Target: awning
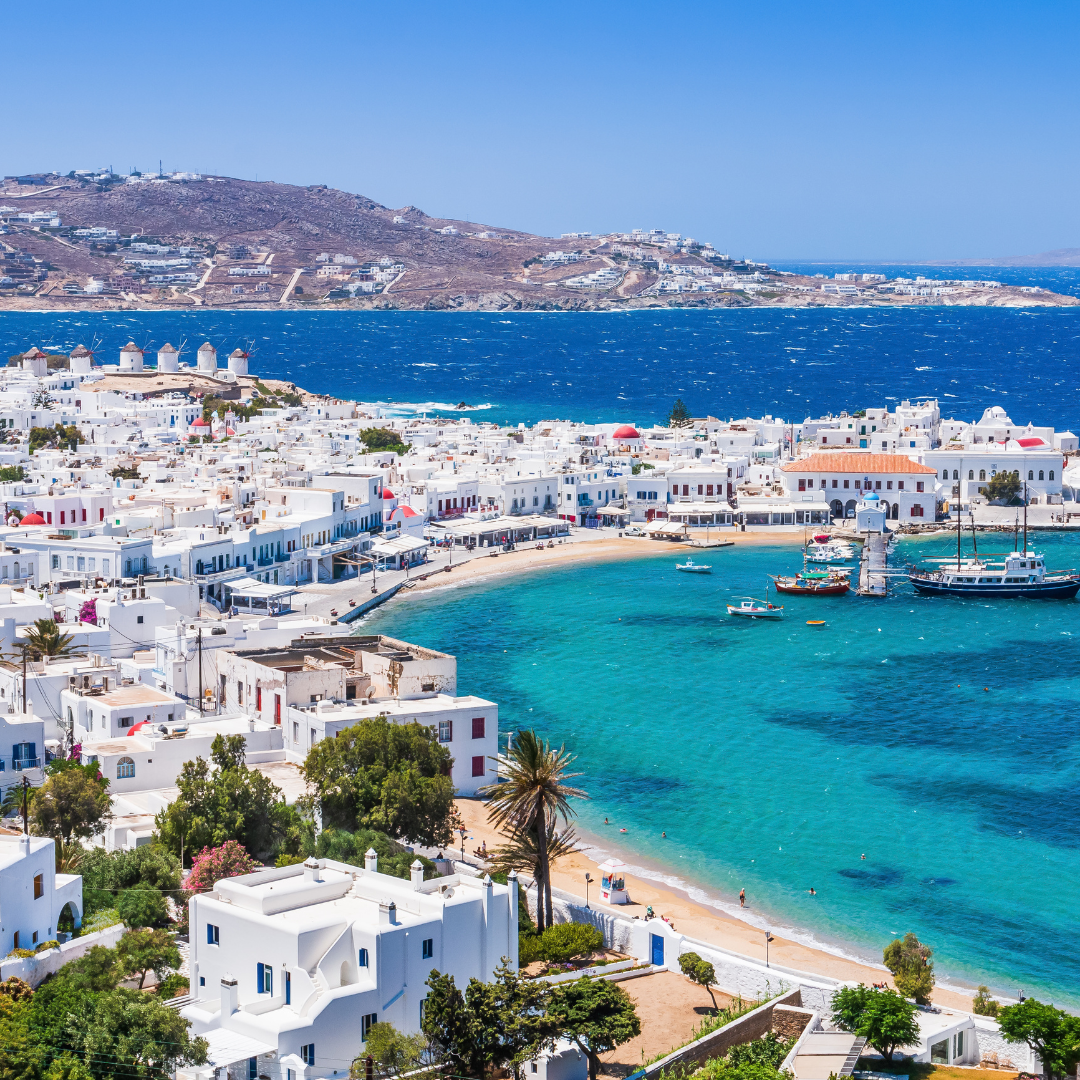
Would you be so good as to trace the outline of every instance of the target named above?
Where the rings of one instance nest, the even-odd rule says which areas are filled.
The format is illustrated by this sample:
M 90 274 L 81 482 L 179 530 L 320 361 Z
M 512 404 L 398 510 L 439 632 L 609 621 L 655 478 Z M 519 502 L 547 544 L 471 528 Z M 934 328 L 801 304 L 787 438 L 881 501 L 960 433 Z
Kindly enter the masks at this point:
M 208 1065 L 214 1068 L 222 1068 L 235 1063 L 271 1053 L 276 1053 L 278 1046 L 223 1028 L 216 1028 L 205 1032 L 203 1036 L 208 1042 Z
M 279 599 L 297 592 L 297 588 L 291 586 L 270 584 L 263 582 L 251 577 L 244 577 L 224 584 L 229 589 L 234 597 L 239 595 L 250 598 L 267 599 Z

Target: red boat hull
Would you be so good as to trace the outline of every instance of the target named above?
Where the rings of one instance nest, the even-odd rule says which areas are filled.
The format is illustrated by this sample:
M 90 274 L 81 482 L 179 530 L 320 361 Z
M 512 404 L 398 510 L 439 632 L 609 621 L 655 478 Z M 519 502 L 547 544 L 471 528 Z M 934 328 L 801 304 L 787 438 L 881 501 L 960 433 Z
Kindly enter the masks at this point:
M 794 595 L 813 595 L 818 596 L 841 595 L 846 594 L 851 587 L 849 582 L 832 582 L 828 583 L 802 582 L 773 578 L 777 592 Z

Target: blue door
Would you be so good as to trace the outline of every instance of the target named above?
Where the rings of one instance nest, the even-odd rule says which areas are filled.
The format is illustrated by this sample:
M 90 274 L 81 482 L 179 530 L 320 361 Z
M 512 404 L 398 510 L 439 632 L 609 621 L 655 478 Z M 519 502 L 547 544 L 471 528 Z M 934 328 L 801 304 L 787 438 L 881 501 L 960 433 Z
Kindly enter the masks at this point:
M 652 964 L 656 966 L 664 966 L 664 938 L 660 935 L 651 935 L 651 944 Z

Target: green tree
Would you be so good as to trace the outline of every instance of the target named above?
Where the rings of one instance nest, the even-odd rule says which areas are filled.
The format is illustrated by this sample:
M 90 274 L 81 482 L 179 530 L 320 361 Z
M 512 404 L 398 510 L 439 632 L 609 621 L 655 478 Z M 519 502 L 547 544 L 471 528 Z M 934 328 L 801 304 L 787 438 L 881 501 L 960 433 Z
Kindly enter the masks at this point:
M 990 996 L 988 987 L 984 985 L 977 986 L 977 992 L 973 999 L 972 1011 L 976 1014 L 994 1017 L 998 1015 L 1000 1008 L 999 1002 Z
M 1060 1009 L 1033 999 L 1027 999 L 1017 1004 L 1001 1007 L 997 1018 L 1001 1033 L 1007 1039 L 1014 1042 L 1024 1042 L 1041 1059 L 1045 1080 L 1055 1080 L 1073 1074 L 1080 1059 L 1080 1017 L 1073 1016 Z
M 339 734 L 338 738 L 321 740 L 308 752 L 303 771 L 321 806 L 323 824 L 351 831 L 364 828 L 374 829 L 395 838 L 408 838 L 426 846 L 447 846 L 451 840 L 450 816 L 453 808 L 453 785 L 449 776 L 452 759 L 432 728 L 417 723 L 393 724 L 383 716 L 362 720 Z
M 359 431 L 359 437 L 368 451 L 374 452 L 383 451 L 392 451 L 402 455 L 409 451 L 410 445 L 404 443 L 399 433 L 389 428 L 370 428 Z
M 681 398 L 677 398 L 668 417 L 668 426 L 672 428 L 683 428 L 691 426 L 692 420 L 690 414 Z
M 70 1032 L 86 1067 L 97 1077 L 130 1080 L 131 1075 L 148 1078 L 170 1076 L 178 1066 L 206 1064 L 208 1047 L 205 1038 L 192 1038 L 185 1019 L 154 996 L 131 990 L 118 989 L 99 996 L 86 1020 Z
M 833 1021 L 840 1027 L 863 1037 L 890 1063 L 896 1049 L 917 1044 L 921 1040 L 920 1030 L 916 1020 L 917 1008 L 894 991 L 868 988 L 860 984 L 857 988 L 843 988 L 833 996 Z
M 714 1010 L 717 1008 L 714 994 L 712 988 L 716 982 L 714 966 L 701 958 L 697 953 L 689 952 L 679 955 L 679 962 L 682 973 L 692 981 L 704 987 L 710 995 Z
M 74 654 L 72 635 L 62 633 L 54 619 L 38 618 L 25 634 L 22 643 L 16 643 L 24 646 L 34 661 L 40 661 L 44 656 L 56 659 L 68 658 Z
M 78 871 L 83 878 L 84 916 L 88 916 L 97 911 L 113 907 L 118 896 L 125 890 L 147 887 L 178 899 L 181 885 L 181 871 L 179 859 L 160 845 L 152 844 L 128 850 L 107 851 L 99 847 L 84 849 Z
M 641 1034 L 641 1026 L 633 1000 L 619 985 L 584 975 L 582 978 L 554 986 L 549 1010 L 555 1016 L 559 1034 L 575 1042 L 588 1059 L 590 1080 L 596 1080 L 600 1065 L 600 1057 Z
M 81 991 L 94 993 L 115 989 L 123 974 L 123 968 L 116 950 L 97 945 L 91 947 L 84 955 L 64 967 L 64 979 Z
M 550 838 L 559 817 L 567 826 L 574 811 L 569 800 L 588 797 L 585 792 L 567 785 L 567 781 L 579 775 L 567 772 L 574 759 L 563 746 L 556 750 L 530 730 L 516 732 L 508 754 L 499 756 L 500 773 L 506 781 L 481 788 L 480 795 L 490 798 L 488 817 L 490 822 L 513 839 L 524 834 L 531 834 L 536 853 L 535 879 L 538 886 L 537 922 L 540 931 L 554 923 L 550 883 Z
M 422 1033 L 407 1035 L 400 1032 L 390 1023 L 381 1022 L 370 1025 L 364 1054 L 353 1061 L 349 1072 L 350 1080 L 363 1080 L 366 1075 L 366 1056 L 372 1057 L 377 1076 L 394 1078 L 418 1068 L 428 1055 L 428 1040 Z
M 25 473 L 23 467 L 18 465 L 6 466 L 0 467 L 0 482 L 15 482 L 25 480 Z
M 161 891 L 151 886 L 140 886 L 121 891 L 116 900 L 116 908 L 128 927 L 135 928 L 162 926 L 168 921 L 168 910 L 165 898 Z
M 47 410 L 52 408 L 56 403 L 49 392 L 47 388 L 42 387 L 35 392 L 32 399 L 32 408 L 36 409 Z
M 733 1047 L 726 1056 L 728 1066 L 734 1069 L 750 1065 L 763 1065 L 776 1070 L 783 1062 L 794 1041 L 790 1039 L 785 1039 L 770 1031 L 760 1038 Z
M 146 975 L 152 970 L 160 981 L 171 970 L 179 968 L 181 960 L 175 941 L 167 931 L 159 929 L 131 929 L 124 934 L 117 946 L 118 961 L 125 975 L 130 976 L 139 975 L 139 990 L 143 985 Z
M 1009 503 L 1019 494 L 1022 486 L 1018 472 L 1001 471 L 996 473 L 985 487 L 980 487 L 979 492 L 991 500 L 999 500 Z
M 934 977 L 931 948 L 921 943 L 915 934 L 909 932 L 901 939 L 896 939 L 887 946 L 883 953 L 884 962 L 893 975 L 896 988 L 903 996 L 914 998 L 917 1004 L 928 1004 L 934 983 Z
M 833 994 L 831 1002 L 833 1023 L 844 1031 L 855 1032 L 860 1019 L 865 1009 L 870 995 L 876 991 L 861 983 L 854 987 L 846 986 L 842 987 Z
M 131 480 L 138 480 L 140 475 L 137 467 L 133 466 L 124 466 L 118 465 L 109 472 L 110 477 L 114 479 Z
M 363 867 L 368 849 L 376 851 L 379 872 L 405 879 L 411 878 L 411 866 L 418 858 L 424 867 L 425 880 L 439 876 L 434 862 L 421 856 L 415 855 L 383 833 L 369 829 L 362 829 L 352 833 L 345 830 L 329 828 L 322 831 L 315 842 L 313 853 L 319 858 L 326 858 Z
M 107 781 L 101 775 L 96 764 L 81 765 L 72 761 L 54 760 L 48 767 L 48 775 L 42 786 L 34 791 L 29 808 L 30 827 L 35 834 L 49 836 L 61 841 L 66 846 L 76 838 L 85 839 L 102 833 L 111 817 L 111 807 Z
M 464 995 L 457 988 L 453 978 L 433 970 L 426 984 L 430 989 L 425 1006 L 422 1028 L 430 1043 L 435 1059 L 460 1076 L 483 1077 L 488 1068 L 508 1067 L 517 1077 L 522 1063 L 553 1044 L 557 1033 L 556 1023 L 545 1009 L 551 993 L 547 985 L 522 978 L 504 963 L 497 970 L 492 983 L 471 979 Z
M 279 789 L 261 773 L 245 766 L 245 741 L 243 736 L 216 735 L 211 747 L 212 766 L 202 757 L 184 764 L 177 782 L 179 797 L 157 814 L 155 821 L 159 843 L 177 855 L 220 846 L 230 839 L 236 839 L 252 854 L 259 858 L 269 857 L 293 820 L 295 814 L 286 805 Z

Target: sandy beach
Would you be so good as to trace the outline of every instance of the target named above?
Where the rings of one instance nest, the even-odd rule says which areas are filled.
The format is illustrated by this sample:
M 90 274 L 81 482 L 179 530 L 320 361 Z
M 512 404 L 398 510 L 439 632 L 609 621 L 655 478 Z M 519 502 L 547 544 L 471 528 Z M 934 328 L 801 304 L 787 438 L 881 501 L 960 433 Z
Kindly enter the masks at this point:
M 579 565 L 583 563 L 649 557 L 676 557 L 681 560 L 690 552 L 699 560 L 712 559 L 716 566 L 735 546 L 774 546 L 799 547 L 802 543 L 802 532 L 772 532 L 722 533 L 719 538 L 734 544 L 711 548 L 703 548 L 690 544 L 637 537 L 606 536 L 593 540 L 577 540 L 541 550 L 524 543 L 514 551 L 479 557 L 454 565 L 450 573 L 438 573 L 419 582 L 411 589 L 399 595 L 402 600 L 421 591 L 470 584 L 498 576 L 526 571 Z M 706 540 L 705 530 L 691 530 L 691 538 Z M 717 529 L 709 534 L 712 541 L 717 541 Z
M 657 916 L 665 916 L 681 932 L 761 962 L 766 960 L 764 934 L 761 929 L 692 899 L 685 892 L 668 887 L 648 878 L 627 874 L 626 879 L 632 903 L 617 909 L 604 909 L 632 918 L 636 914 L 643 915 L 647 906 L 652 906 Z M 808 973 L 869 983 L 893 982 L 886 971 L 775 935 L 769 947 L 769 961 Z M 465 850 L 470 853 L 484 841 L 490 849 L 505 841 L 488 823 L 486 805 L 479 800 L 459 799 L 456 806 L 469 831 Z M 584 897 L 584 874 L 589 871 L 595 880 L 599 880 L 598 864 L 585 853 L 580 851 L 559 861 L 553 869 L 552 883 L 555 888 Z M 971 996 L 936 986 L 932 1000 L 941 1005 L 971 1011 Z M 747 896 L 748 908 L 753 910 L 753 896 Z M 627 848 L 626 840 L 619 840 L 620 846 Z M 590 902 L 597 906 L 594 892 Z M 617 833 L 618 825 L 612 824 L 611 829 Z

